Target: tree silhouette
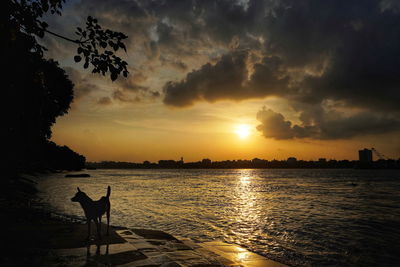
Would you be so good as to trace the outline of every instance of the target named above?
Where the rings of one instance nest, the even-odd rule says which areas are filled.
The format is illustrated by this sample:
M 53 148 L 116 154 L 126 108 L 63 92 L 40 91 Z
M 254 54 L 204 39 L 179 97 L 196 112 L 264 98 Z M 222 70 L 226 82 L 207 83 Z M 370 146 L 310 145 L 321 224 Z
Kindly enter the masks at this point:
M 2 57 L 4 63 L 2 84 L 5 91 L 4 111 L 5 139 L 4 152 L 7 156 L 5 168 L 12 176 L 18 168 L 27 169 L 33 166 L 55 168 L 82 168 L 84 163 L 84 157 L 79 155 L 65 147 L 60 147 L 48 141 L 51 136 L 51 128 L 57 117 L 67 113 L 73 98 L 73 84 L 68 78 L 64 70 L 53 60 L 43 58 L 43 52 L 47 49 L 38 43 L 37 39 L 49 34 L 77 44 L 77 55 L 73 58 L 77 62 L 83 62 L 83 68 L 92 67 L 92 72 L 104 75 L 110 73 L 111 80 L 115 80 L 120 75 L 128 76 L 127 63 L 113 53 L 121 49 L 127 51 L 122 41 L 128 37 L 122 33 L 101 28 L 97 20 L 89 16 L 84 29 L 78 27 L 76 31 L 77 39 L 71 39 L 48 30 L 48 24 L 41 19 L 48 12 L 61 15 L 63 0 L 13 0 L 1 2 L 0 11 L 1 16 L 0 28 L 1 33 L 0 37 Z M 66 164 L 60 164 L 59 160 L 63 160 Z M 70 167 L 67 166 L 66 162 L 71 162 Z M 68 156 L 72 160 L 65 160 Z
M 74 58 L 75 62 L 79 62 L 84 59 L 83 67 L 87 68 L 92 65 L 92 72 L 104 75 L 109 71 L 111 80 L 116 80 L 121 73 L 126 77 L 129 73 L 127 69 L 128 64 L 114 53 L 120 49 L 126 50 L 126 45 L 121 41 L 127 38 L 125 34 L 107 29 L 105 30 L 100 26 L 97 19 L 88 16 L 84 29 L 77 27 L 76 31 L 77 39 L 72 39 L 58 34 L 48 30 L 48 24 L 42 20 L 43 16 L 49 11 L 53 14 L 61 15 L 61 11 L 64 0 L 45 0 L 17 1 L 13 0 L 8 2 L 10 13 L 9 19 L 11 23 L 15 27 L 15 31 L 21 31 L 28 35 L 33 39 L 35 37 L 43 38 L 47 33 L 77 44 L 77 54 Z M 38 53 L 42 55 L 46 48 L 34 41 L 33 49 Z

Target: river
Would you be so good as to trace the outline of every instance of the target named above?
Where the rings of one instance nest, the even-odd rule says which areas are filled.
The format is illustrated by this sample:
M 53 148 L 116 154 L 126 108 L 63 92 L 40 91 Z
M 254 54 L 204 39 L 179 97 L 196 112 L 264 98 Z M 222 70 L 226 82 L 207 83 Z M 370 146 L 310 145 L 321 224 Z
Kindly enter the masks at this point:
M 111 185 L 111 224 L 135 228 L 159 229 L 177 235 L 191 238 L 197 241 L 220 240 L 241 245 L 270 259 L 294 266 L 398 266 L 400 259 L 400 170 L 298 169 L 278 169 L 170 170 L 154 170 L 90 170 L 91 178 L 65 178 L 63 173 L 49 175 L 40 179 L 39 187 L 42 200 L 58 213 L 83 217 L 83 212 L 79 205 L 70 201 L 78 186 L 91 197 L 96 200 L 105 194 L 107 186 Z

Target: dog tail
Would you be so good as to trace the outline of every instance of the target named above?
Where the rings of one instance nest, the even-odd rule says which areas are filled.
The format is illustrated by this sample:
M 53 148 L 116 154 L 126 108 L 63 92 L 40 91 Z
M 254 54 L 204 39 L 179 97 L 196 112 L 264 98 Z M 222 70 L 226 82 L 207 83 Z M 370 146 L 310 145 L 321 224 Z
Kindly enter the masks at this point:
M 111 188 L 109 185 L 107 188 L 107 193 L 106 197 L 109 197 L 111 193 Z

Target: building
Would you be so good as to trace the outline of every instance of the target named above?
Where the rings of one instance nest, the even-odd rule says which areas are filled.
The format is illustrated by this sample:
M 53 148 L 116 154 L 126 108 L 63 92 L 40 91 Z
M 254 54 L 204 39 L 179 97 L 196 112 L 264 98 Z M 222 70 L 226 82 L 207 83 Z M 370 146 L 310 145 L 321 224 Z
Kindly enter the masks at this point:
M 363 150 L 359 150 L 358 153 L 359 151 L 359 161 L 362 163 L 371 163 L 373 160 L 372 150 L 364 148 Z
M 164 168 L 175 168 L 179 166 L 179 163 L 177 161 L 171 160 L 159 160 L 158 163 L 159 167 Z
M 206 158 L 204 160 L 203 158 L 201 162 L 203 166 L 204 165 L 208 165 L 206 166 L 211 165 L 212 161 L 210 159 Z

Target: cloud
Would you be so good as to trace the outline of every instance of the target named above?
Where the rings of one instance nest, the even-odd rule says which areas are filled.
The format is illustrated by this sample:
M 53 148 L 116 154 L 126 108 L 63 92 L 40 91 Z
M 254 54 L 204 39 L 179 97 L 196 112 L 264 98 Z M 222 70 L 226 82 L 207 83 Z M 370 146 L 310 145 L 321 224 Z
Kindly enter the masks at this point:
M 184 107 L 192 105 L 197 101 L 201 101 L 214 102 L 220 100 L 228 99 L 238 101 L 246 99 L 280 94 L 280 89 L 285 88 L 288 82 L 288 77 L 284 76 L 279 69 L 280 62 L 278 58 L 274 57 L 265 57 L 263 62 L 258 63 L 254 65 L 254 73 L 249 77 L 248 65 L 249 53 L 246 51 L 235 51 L 221 57 L 219 61 L 214 65 L 209 63 L 203 66 L 198 70 L 193 71 L 188 74 L 185 79 L 179 82 L 169 82 L 164 87 L 164 103 L 168 105 L 179 107 Z
M 217 26 L 207 33 L 216 40 L 228 43 L 235 33 L 241 44 L 246 37 L 244 32 L 263 43 L 263 48 L 258 50 L 261 59 L 252 64 L 234 53 L 225 55 L 214 65 L 206 64 L 197 70 L 190 72 L 183 81 L 167 83 L 164 88 L 164 104 L 180 107 L 186 107 L 200 101 L 239 100 L 277 96 L 287 99 L 289 103 L 300 115 L 300 125 L 294 125 L 280 114 L 266 111 L 258 115 L 264 122 L 259 129 L 267 137 L 282 139 L 307 137 L 321 139 L 349 138 L 360 135 L 385 133 L 399 130 L 400 98 L 400 38 L 398 34 L 400 30 L 400 19 L 397 2 L 388 0 L 380 1 L 306 1 L 282 0 L 273 2 L 270 8 L 263 6 L 264 17 L 252 9 L 262 1 L 249 1 L 249 9 L 246 10 L 239 6 L 225 2 L 225 9 L 216 11 L 219 4 L 204 13 L 205 25 L 225 25 L 220 27 Z M 330 111 L 323 110 L 322 106 L 328 101 L 344 105 L 348 112 L 343 114 L 337 112 L 342 106 L 333 107 Z M 231 18 L 237 18 L 240 23 L 235 29 L 225 24 L 231 22 Z M 267 128 L 269 124 L 274 125 L 274 129 Z M 256 12 L 251 18 L 246 15 Z M 251 47 L 253 53 L 258 47 Z M 319 112 L 309 112 L 319 108 Z
M 121 102 L 132 103 L 142 102 L 145 100 L 153 100 L 159 97 L 160 93 L 156 91 L 151 90 L 148 86 L 142 84 L 146 82 L 147 78 L 142 72 L 138 71 L 130 71 L 134 73 L 125 78 L 121 77 L 117 79 L 116 83 L 117 87 L 112 94 L 112 98 Z
M 116 82 L 116 83 L 121 90 L 126 90 L 131 92 L 146 91 L 150 89 L 146 86 L 144 86 L 141 84 L 147 80 L 147 78 L 142 72 L 138 71 L 130 71 L 134 73 L 130 75 L 127 78 L 123 77 L 119 77 Z
M 243 84 L 246 78 L 246 53 L 237 53 L 223 56 L 217 64 L 213 65 L 209 63 L 205 65 L 200 69 L 187 74 L 186 79 L 179 82 L 170 82 L 165 85 L 163 90 L 165 94 L 164 103 L 168 105 L 185 107 L 184 106 L 191 106 L 196 100 L 205 100 L 211 102 L 224 98 L 234 99 L 239 97 L 238 94 L 243 94 Z
M 109 97 L 100 97 L 102 98 L 98 99 L 97 104 L 100 105 L 107 106 L 105 105 L 110 105 L 112 102 L 111 98 Z
M 257 113 L 257 119 L 261 124 L 257 126 L 257 130 L 261 132 L 265 138 L 271 138 L 279 140 L 284 139 L 304 138 L 317 139 L 344 139 L 364 135 L 380 134 L 388 132 L 400 130 L 400 119 L 384 115 L 380 115 L 368 112 L 362 112 L 349 116 L 345 116 L 336 112 L 328 112 L 321 110 L 317 117 L 313 116 L 312 120 L 305 120 L 299 125 L 293 123 L 285 119 L 283 115 L 265 107 Z
M 74 85 L 74 90 L 73 88 L 74 96 L 74 101 L 78 101 L 84 97 L 85 96 L 89 95 L 91 92 L 99 90 L 99 88 L 96 84 L 92 83 L 90 79 L 85 75 L 73 68 L 69 67 L 64 67 L 64 69 L 73 83 Z
M 147 90 L 143 91 L 133 92 L 125 90 L 119 89 L 115 89 L 117 90 L 114 90 L 111 96 L 114 100 L 125 103 L 135 103 L 147 101 L 151 101 L 158 98 L 160 95 L 160 93 L 156 91 Z
M 113 99 L 122 102 L 134 103 L 141 102 L 142 99 L 139 96 L 135 95 L 131 95 L 125 91 L 117 89 L 112 94 Z
M 283 115 L 275 112 L 270 109 L 266 110 L 265 108 L 257 113 L 257 118 L 262 124 L 257 126 L 257 130 L 261 131 L 265 137 L 269 138 L 282 139 L 291 139 L 295 137 L 295 131 L 293 126 L 292 128 L 292 124 L 290 121 L 286 121 Z
M 202 1 L 198 0 L 177 1 L 173 0 L 156 1 L 138 0 L 126 1 L 87 0 L 68 6 L 65 16 L 73 14 L 84 17 L 90 14 L 98 18 L 105 27 L 125 32 L 129 37 L 128 51 L 134 67 L 131 78 L 117 81 L 118 88 L 111 97 L 115 100 L 125 102 L 141 101 L 147 97 L 159 97 L 162 89 L 163 104 L 175 107 L 188 107 L 200 102 L 213 102 L 223 100 L 242 101 L 248 99 L 276 96 L 285 99 L 298 116 L 298 122 L 294 123 L 272 110 L 265 110 L 257 115 L 261 120 L 260 130 L 266 137 L 279 139 L 302 138 L 330 139 L 347 138 L 364 134 L 376 134 L 398 131 L 400 108 L 400 37 L 400 3 L 394 0 L 350 0 L 346 1 L 294 0 L 251 0 L 247 1 L 217 0 Z M 86 91 L 77 89 L 84 95 Z M 328 101 L 332 106 L 327 109 Z
M 160 60 L 163 66 L 167 65 L 171 66 L 176 69 L 180 71 L 186 71 L 188 70 L 188 66 L 184 62 L 173 57 L 174 58 L 164 56 L 160 56 Z

